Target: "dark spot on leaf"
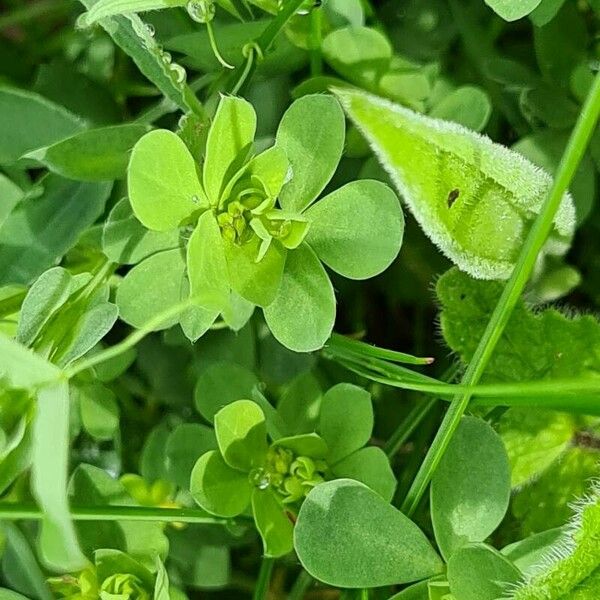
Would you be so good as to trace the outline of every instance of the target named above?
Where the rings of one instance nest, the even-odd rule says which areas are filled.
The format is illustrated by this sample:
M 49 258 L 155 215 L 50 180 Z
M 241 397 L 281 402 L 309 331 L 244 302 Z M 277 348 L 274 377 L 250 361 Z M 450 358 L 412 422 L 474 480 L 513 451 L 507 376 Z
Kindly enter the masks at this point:
M 458 198 L 460 194 L 460 193 L 459 189 L 454 189 L 449 192 L 447 199 L 447 202 L 448 208 L 451 208 L 454 203 Z

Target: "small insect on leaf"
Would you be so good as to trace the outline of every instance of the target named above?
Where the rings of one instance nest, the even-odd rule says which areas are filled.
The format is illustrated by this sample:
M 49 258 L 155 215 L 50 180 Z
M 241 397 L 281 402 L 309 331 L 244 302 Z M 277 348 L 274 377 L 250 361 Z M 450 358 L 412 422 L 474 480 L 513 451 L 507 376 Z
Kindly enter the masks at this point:
M 447 202 L 448 208 L 451 208 L 460 195 L 460 193 L 459 189 L 454 188 L 456 189 L 451 190 L 448 195 Z

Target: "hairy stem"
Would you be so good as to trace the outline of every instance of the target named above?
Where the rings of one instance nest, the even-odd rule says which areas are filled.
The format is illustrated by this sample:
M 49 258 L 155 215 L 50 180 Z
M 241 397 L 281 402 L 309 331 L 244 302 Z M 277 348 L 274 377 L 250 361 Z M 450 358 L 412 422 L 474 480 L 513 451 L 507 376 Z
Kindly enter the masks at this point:
M 463 385 L 472 386 L 478 383 L 532 272 L 536 259 L 552 228 L 555 215 L 574 175 L 596 125 L 600 111 L 600 73 L 595 79 L 563 155 L 552 187 L 542 206 L 541 210 L 528 234 L 512 274 L 505 286 L 484 333 L 462 380 Z M 415 511 L 472 397 L 472 393 L 467 392 L 457 396 L 453 399 L 440 428 L 402 506 L 402 511 L 409 515 Z

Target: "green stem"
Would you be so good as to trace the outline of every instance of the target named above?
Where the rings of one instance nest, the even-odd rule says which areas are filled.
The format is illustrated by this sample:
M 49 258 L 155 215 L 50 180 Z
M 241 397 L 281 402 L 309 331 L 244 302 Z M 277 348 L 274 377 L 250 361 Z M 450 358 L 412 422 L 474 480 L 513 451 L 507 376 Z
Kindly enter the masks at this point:
M 310 13 L 310 47 L 309 51 L 310 57 L 310 68 L 311 76 L 314 77 L 322 74 L 323 69 L 321 48 L 322 42 L 322 10 L 318 7 L 314 7 Z
M 253 596 L 253 600 L 265 600 L 268 595 L 270 580 L 275 560 L 270 557 L 264 556 L 262 560 Z
M 302 600 L 313 583 L 313 579 L 311 575 L 306 571 L 302 570 L 298 576 L 291 589 L 288 595 L 287 600 Z
M 281 32 L 290 19 L 298 10 L 302 5 L 305 0 L 288 0 L 257 39 L 248 48 L 246 62 L 240 75 L 234 79 L 234 83 L 231 86 L 231 93 L 235 95 L 240 94 L 243 89 L 247 86 L 257 66 L 257 61 L 261 59 L 269 50 L 275 39 Z
M 389 459 L 393 458 L 402 447 L 428 414 L 438 401 L 434 396 L 421 401 L 416 405 L 402 421 L 384 446 L 384 449 Z
M 0 30 L 10 27 L 20 25 L 39 17 L 54 14 L 58 14 L 67 13 L 72 7 L 72 0 L 63 1 L 57 0 L 41 0 L 13 11 L 6 14 L 0 15 Z
M 597 74 L 562 158 L 552 187 L 541 208 L 540 212 L 527 236 L 512 274 L 504 289 L 487 326 L 462 379 L 464 385 L 472 386 L 478 383 L 532 272 L 539 252 L 544 244 L 553 226 L 553 221 L 562 199 L 575 173 L 596 125 L 600 111 L 600 74 Z M 425 459 L 407 495 L 401 510 L 409 515 L 413 514 L 425 492 L 428 484 L 444 453 L 473 395 L 468 392 L 454 398 Z
M 120 355 L 136 345 L 140 341 L 149 334 L 164 323 L 174 317 L 180 314 L 188 308 L 193 305 L 193 298 L 188 298 L 183 301 L 176 304 L 156 315 L 151 319 L 142 327 L 135 331 L 122 341 L 115 345 L 76 363 L 71 367 L 65 371 L 65 376 L 69 379 L 81 372 L 101 363 L 114 358 Z
M 231 520 L 211 516 L 201 510 L 190 508 L 164 508 L 137 506 L 104 506 L 70 507 L 71 518 L 76 521 L 129 521 L 166 522 L 202 524 L 231 524 Z M 38 507 L 24 504 L 0 503 L 0 520 L 12 521 L 17 520 L 39 520 L 44 517 L 44 513 Z

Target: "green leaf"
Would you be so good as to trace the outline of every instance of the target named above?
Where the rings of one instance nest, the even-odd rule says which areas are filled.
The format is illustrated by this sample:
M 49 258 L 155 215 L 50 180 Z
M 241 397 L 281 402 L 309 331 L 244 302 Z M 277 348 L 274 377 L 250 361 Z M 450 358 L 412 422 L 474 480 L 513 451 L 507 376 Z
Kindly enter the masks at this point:
M 284 509 L 273 492 L 269 489 L 264 490 L 254 489 L 252 496 L 252 509 L 255 522 L 263 541 L 264 555 L 268 557 L 280 557 L 292 551 L 293 547 L 293 535 L 294 527 L 292 522 L 286 514 Z
M 163 232 L 149 230 L 144 227 L 134 215 L 128 199 L 124 198 L 114 206 L 104 224 L 102 235 L 102 250 L 110 260 L 119 264 L 137 264 L 145 258 L 162 251 L 174 249 L 180 246 L 180 236 L 178 228 Z
M 128 169 L 128 188 L 129 198 L 134 213 L 145 227 L 158 231 L 166 231 L 180 226 L 183 221 L 191 217 L 192 213 L 205 207 L 204 196 L 197 174 L 194 160 L 184 143 L 177 135 L 167 130 L 154 130 L 141 138 L 132 151 Z
M 244 175 L 250 177 L 255 176 L 260 180 L 268 192 L 269 198 L 277 198 L 279 195 L 283 186 L 292 176 L 290 165 L 285 151 L 280 147 L 275 145 L 256 156 L 249 162 Z
M 73 290 L 72 285 L 72 277 L 70 273 L 61 267 L 55 267 L 43 273 L 29 289 L 21 308 L 16 340 L 26 346 L 31 346 L 44 325 L 48 322 L 54 312 L 66 302 Z
M 181 489 L 188 489 L 193 468 L 200 456 L 209 451 L 217 448 L 217 444 L 214 430 L 204 425 L 193 423 L 183 423 L 175 428 L 170 434 L 167 440 L 165 449 L 166 467 L 169 478 L 177 484 Z
M 490 360 L 481 382 L 499 382 L 568 379 L 579 377 L 595 377 L 600 371 L 600 359 L 593 350 L 600 342 L 600 325 L 593 315 L 567 316 L 552 308 L 534 312 L 527 308 L 524 302 L 520 301 L 515 308 Z M 442 309 L 440 316 L 441 328 L 446 343 L 466 364 L 471 359 L 490 315 L 501 293 L 502 287 L 501 283 L 479 281 L 472 279 L 457 269 L 451 269 L 439 279 L 436 290 Z M 593 414 L 597 408 L 594 400 L 586 396 L 567 394 L 563 397 L 558 396 L 546 397 L 541 397 L 481 398 L 476 401 L 493 405 L 516 405 L 537 406 Z
M 566 0 L 541 0 L 540 4 L 531 12 L 529 16 L 532 22 L 538 27 L 542 27 L 551 21 L 557 14 Z
M 247 243 L 240 245 L 230 241 L 224 240 L 226 258 L 231 286 L 241 297 L 254 304 L 265 307 L 272 303 L 280 287 L 286 261 L 287 251 L 276 241 L 271 243 L 265 255 L 257 263 L 261 241 L 258 236 L 254 235 Z
M 343 458 L 332 467 L 332 472 L 336 478 L 352 479 L 361 482 L 380 495 L 384 500 L 391 502 L 395 493 L 397 482 L 389 461 L 384 451 L 377 447 L 362 448 Z
M 380 32 L 372 28 L 361 26 L 336 29 L 327 35 L 323 41 L 322 49 L 324 58 L 331 67 L 341 75 L 350 81 L 363 86 L 373 86 L 382 75 L 389 69 L 393 51 L 388 39 Z
M 292 169 L 292 178 L 283 188 L 279 197 L 279 202 L 284 209 L 294 212 L 300 212 L 309 206 L 321 193 L 335 172 L 343 151 L 345 132 L 344 116 L 339 104 L 333 97 L 324 95 L 309 95 L 296 100 L 285 113 L 280 123 L 276 137 L 276 144 L 285 151 Z
M 32 468 L 32 491 L 44 514 L 40 540 L 40 553 L 45 563 L 52 569 L 68 571 L 76 571 L 86 566 L 86 560 L 81 552 L 71 518 L 67 498 L 67 486 L 69 447 L 69 389 L 66 380 L 41 388 L 38 394 L 37 410 L 34 422 L 34 440 Z
M 119 408 L 117 403 L 115 394 L 108 388 L 98 383 L 91 383 L 75 387 L 74 390 L 79 401 L 82 423 L 85 430 L 94 438 L 98 440 L 109 440 L 113 438 L 118 430 L 119 424 Z
M 13 588 L 40 600 L 52 600 L 53 596 L 46 582 L 46 577 L 39 566 L 32 548 L 18 526 L 9 522 L 3 522 L 2 531 L 6 538 L 6 547 L 3 552 L 1 561 L 3 574 L 7 584 Z M 6 600 L 17 600 L 10 598 L 7 593 Z M 16 596 L 16 592 L 11 592 Z
M 235 291 L 231 289 L 229 296 L 229 300 L 222 313 L 222 317 L 224 321 L 231 330 L 238 332 L 246 325 L 254 313 L 255 305 L 243 298 Z
M 121 282 L 117 290 L 116 301 L 121 319 L 133 326 L 138 328 L 142 327 L 158 313 L 181 301 L 186 288 L 184 284 L 185 270 L 185 264 L 180 249 L 175 249 L 153 255 L 132 268 Z M 178 322 L 179 318 L 175 316 L 157 326 L 156 330 L 166 329 Z
M 373 408 L 370 393 L 354 384 L 340 383 L 329 389 L 324 395 L 321 401 L 319 431 L 326 442 L 329 449 L 329 463 L 333 464 L 361 448 L 368 442 L 371 436 L 374 422 Z
M 62 107 L 35 93 L 4 86 L 0 88 L 0 164 L 12 164 L 28 152 L 43 145 L 49 145 L 83 130 L 86 125 L 83 121 Z
M 291 450 L 297 456 L 306 456 L 310 458 L 323 459 L 327 457 L 328 451 L 327 443 L 318 435 L 314 433 L 305 433 L 292 436 L 280 438 L 273 442 L 272 447 L 282 447 Z
M 90 130 L 82 132 L 49 146 L 41 147 L 27 153 L 24 157 L 39 162 L 53 172 L 69 179 L 92 182 L 119 179 L 123 178 L 126 174 L 130 151 L 139 139 L 149 130 L 146 125 L 125 124 Z
M 251 398 L 254 388 L 259 385 L 259 381 L 254 373 L 238 364 L 225 362 L 216 362 L 205 369 L 200 375 L 197 380 L 194 392 L 194 401 L 196 409 L 207 421 L 212 423 L 216 413 L 225 406 L 242 398 Z
M 565 532 L 563 528 L 555 528 L 535 534 L 504 547 L 501 551 L 525 576 L 535 573 L 544 559 L 556 544 L 562 539 L 564 539 Z
M 228 304 L 230 292 L 229 279 L 224 247 L 220 229 L 215 217 L 211 211 L 206 211 L 201 215 L 196 227 L 189 240 L 187 250 L 187 268 L 190 285 L 190 295 L 200 306 L 209 310 L 221 311 Z
M 156 40 L 147 26 L 136 14 L 130 13 L 126 15 L 107 17 L 100 20 L 100 24 L 122 50 L 130 56 L 142 74 L 146 77 L 164 94 L 166 98 L 186 113 L 193 112 L 202 119 L 206 120 L 205 111 L 194 93 L 186 83 L 186 72 L 181 66 L 173 63 Z M 79 0 L 89 10 L 96 4 L 96 0 Z
M 251 104 L 243 99 L 231 96 L 222 96 L 208 135 L 205 160 L 203 168 L 203 183 L 211 205 L 216 206 L 221 198 L 221 193 L 230 180 L 239 170 L 243 165 L 251 150 L 256 128 L 256 114 Z
M 112 187 L 111 183 L 85 183 L 69 181 L 54 175 L 50 175 L 40 180 L 44 190 L 40 197 L 30 197 L 20 202 L 7 219 L 0 230 L 0 285 L 8 283 L 21 283 L 28 284 L 50 267 L 55 266 L 69 249 L 75 245 L 83 231 L 93 224 L 102 213 Z
M 458 88 L 446 96 L 432 108 L 429 114 L 432 117 L 455 122 L 469 129 L 476 131 L 480 131 L 484 130 L 488 122 L 492 112 L 492 105 L 488 96 L 482 89 L 472 86 L 463 86 Z
M 338 189 L 321 200 L 308 209 L 304 215 L 312 221 L 306 240 L 324 263 L 337 273 L 352 279 L 367 279 L 384 271 L 395 259 L 400 249 L 404 230 L 404 219 L 398 199 L 393 191 L 383 183 L 373 180 L 363 180 L 352 182 Z
M 86 555 L 91 556 L 99 548 L 115 548 L 126 553 L 149 568 L 153 568 L 156 556 L 166 557 L 168 551 L 169 543 L 164 531 L 164 524 L 157 522 L 129 521 L 76 521 L 76 530 Z M 80 464 L 73 473 L 68 486 L 70 503 L 77 506 L 133 506 L 137 505 L 121 481 L 117 480 L 106 471 L 92 465 Z
M 335 320 L 335 298 L 332 285 L 326 272 L 315 254 L 307 245 L 303 244 L 297 249 L 289 253 L 278 294 L 273 302 L 264 309 L 265 319 L 275 338 L 286 347 L 297 352 L 310 352 L 321 348 L 330 336 Z
M 186 5 L 187 0 L 98 0 L 81 18 L 81 25 L 88 27 L 92 25 L 101 19 L 108 17 L 130 13 L 136 13 L 171 8 Z
M 431 600 L 428 590 L 429 586 L 427 581 L 422 581 L 406 588 L 397 594 L 393 595 L 389 600 Z
M 144 566 L 134 559 L 121 551 L 113 549 L 99 549 L 94 554 L 94 560 L 97 570 L 98 580 L 102 582 L 113 575 L 124 573 L 136 577 L 142 585 L 146 588 L 146 592 L 153 591 L 155 582 L 153 575 Z
M 542 0 L 485 0 L 486 4 L 492 8 L 497 14 L 507 21 L 514 21 L 524 17 L 531 13 L 539 5 Z
M 87 309 L 79 318 L 69 334 L 68 341 L 63 343 L 52 356 L 53 361 L 61 367 L 65 367 L 85 354 L 97 345 L 112 328 L 118 317 L 118 308 L 110 302 L 100 301 L 101 302 L 87 304 Z
M 0 195 L 3 199 L 2 205 L 0 207 L 0 228 L 13 210 L 24 197 L 24 193 L 23 190 L 7 177 L 0 173 Z
M 447 576 L 453 596 L 462 600 L 495 600 L 503 596 L 509 586 L 513 586 L 519 581 L 521 574 L 514 564 L 496 550 L 484 544 L 472 544 L 459 549 L 450 557 Z
M 482 542 L 495 530 L 504 517 L 510 500 L 510 471 L 507 454 L 501 439 L 487 423 L 475 417 L 463 417 L 433 477 L 431 487 L 431 513 L 436 540 L 444 558 L 448 560 L 460 547 L 470 542 Z
M 349 116 L 367 139 L 394 182 L 422 228 L 444 253 L 463 270 L 478 278 L 492 279 L 507 278 L 511 273 L 526 235 L 552 183 L 551 177 L 514 152 L 456 124 L 430 118 L 361 91 L 337 89 L 336 93 Z M 567 250 L 574 228 L 574 211 L 571 197 L 566 194 L 554 222 L 554 228 L 544 250 L 547 254 L 561 254 Z
M 195 342 L 209 330 L 219 315 L 219 311 L 205 309 L 199 306 L 191 306 L 181 314 L 180 320 L 180 324 L 184 334 L 193 343 Z M 187 288 L 187 280 L 186 283 L 186 290 Z
M 1 373 L 12 388 L 30 389 L 58 381 L 62 372 L 55 366 L 19 343 L 0 333 L 0 354 L 2 358 Z
M 511 408 L 503 414 L 498 424 L 498 430 L 507 450 L 511 467 L 511 484 L 513 488 L 519 487 L 536 478 L 566 451 L 575 435 L 577 427 L 577 421 L 573 416 L 563 413 L 542 409 L 520 408 Z
M 248 400 L 238 400 L 222 408 L 214 417 L 215 432 L 220 451 L 226 463 L 231 467 L 246 472 L 263 465 L 267 451 L 267 433 L 264 413 L 255 402 Z
M 248 475 L 232 468 L 226 464 L 218 451 L 210 451 L 203 455 L 196 463 L 191 474 L 190 489 L 193 498 L 202 508 L 212 514 L 225 517 L 234 517 L 244 512 L 250 503 L 252 488 L 248 479 Z
M 294 546 L 304 568 L 315 578 L 330 585 L 347 588 L 365 588 L 411 582 L 430 577 L 443 571 L 443 564 L 421 530 L 409 519 L 381 498 L 378 494 L 362 484 L 348 479 L 341 479 L 318 485 L 309 493 L 300 510 L 294 533 Z

